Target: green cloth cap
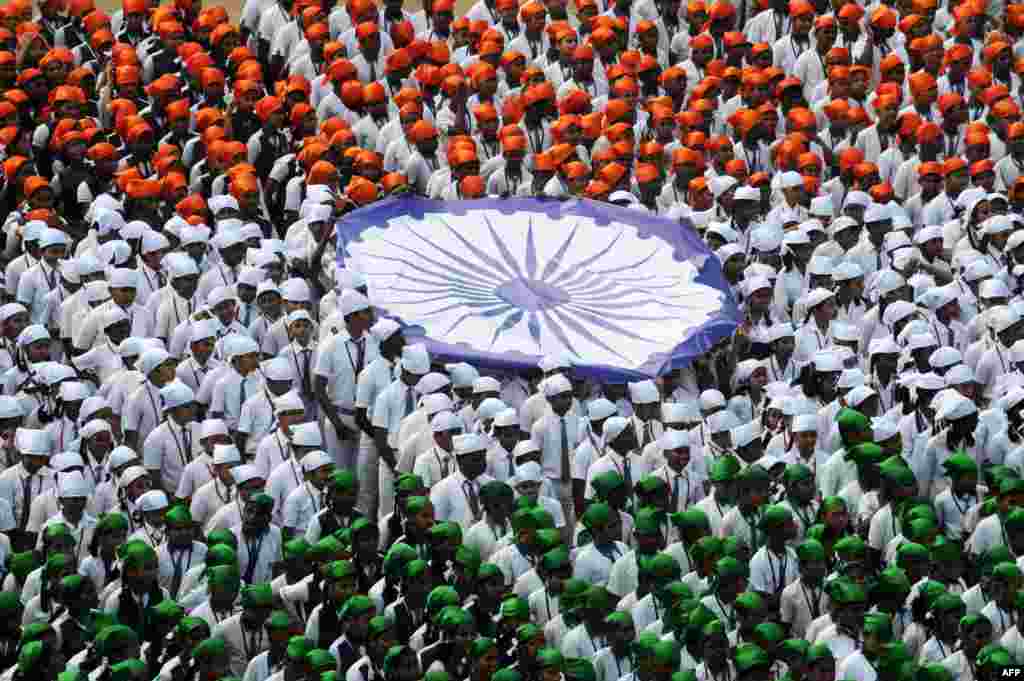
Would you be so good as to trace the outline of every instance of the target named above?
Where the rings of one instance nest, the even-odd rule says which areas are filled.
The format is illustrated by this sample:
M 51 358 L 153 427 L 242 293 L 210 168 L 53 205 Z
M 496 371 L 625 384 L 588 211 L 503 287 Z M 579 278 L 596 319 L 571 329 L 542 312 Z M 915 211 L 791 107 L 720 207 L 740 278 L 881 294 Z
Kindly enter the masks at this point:
M 1022 573 L 1020 569 L 1015 563 L 1009 562 L 999 563 L 994 569 L 992 576 L 994 579 L 1007 580 L 1020 578 Z
M 905 561 L 922 560 L 928 560 L 930 555 L 928 549 L 924 546 L 915 542 L 909 542 L 900 546 L 897 552 L 897 565 L 903 565 Z
M 346 560 L 338 560 L 328 563 L 324 570 L 324 575 L 327 579 L 336 581 L 350 577 L 356 576 L 357 572 L 353 562 Z
M 850 562 L 860 561 L 866 558 L 867 554 L 867 546 L 863 539 L 857 535 L 848 535 L 839 540 L 834 547 L 835 552 L 843 561 Z
M 479 495 L 480 499 L 506 499 L 510 500 L 514 498 L 514 491 L 511 486 L 504 482 L 496 480 L 491 480 L 480 487 Z
M 110 667 L 110 681 L 131 681 L 139 679 L 143 679 L 148 670 L 148 665 L 140 659 L 129 659 L 118 663 Z
M 764 609 L 764 599 L 756 592 L 748 591 L 738 595 L 735 601 L 735 608 L 739 611 L 750 613 L 758 612 Z
M 427 610 L 431 617 L 439 612 L 445 607 L 459 604 L 460 600 L 459 596 L 455 589 L 447 585 L 443 585 L 434 588 L 427 596 L 426 605 Z
M 720 538 L 711 536 L 706 536 L 701 538 L 691 546 L 690 555 L 694 563 L 702 563 L 706 558 L 714 556 L 720 556 L 722 553 L 722 542 Z
M 1003 479 L 1000 483 L 999 490 L 999 494 L 1003 496 L 1020 493 L 1024 493 L 1024 479 L 1018 478 L 1008 478 Z
M 95 642 L 98 653 L 103 657 L 109 657 L 118 650 L 139 644 L 139 638 L 136 632 L 128 626 L 120 625 L 111 625 L 102 629 L 97 636 Z
M 369 621 L 368 630 L 369 639 L 373 640 L 379 637 L 386 632 L 394 630 L 395 622 L 389 617 L 379 615 L 374 617 Z
M 759 522 L 760 529 L 767 532 L 785 529 L 786 525 L 792 522 L 792 513 L 787 507 L 780 504 L 773 504 L 764 509 Z
M 1005 648 L 1000 645 L 994 643 L 984 646 L 978 653 L 976 657 L 976 663 L 979 669 L 1000 668 L 1005 668 L 1013 665 L 1013 658 Z
M 410 473 L 404 473 L 399 476 L 395 484 L 396 493 L 403 494 L 407 494 L 424 489 L 424 484 L 422 478 L 418 475 Z
M 415 549 L 407 544 L 403 543 L 395 543 L 389 550 L 385 556 L 383 565 L 385 574 L 393 579 L 403 576 L 406 565 L 411 561 L 416 559 L 418 555 Z
M 99 533 L 120 530 L 125 530 L 129 529 L 129 525 L 127 517 L 123 514 L 119 512 L 111 512 L 102 515 L 98 520 L 96 530 Z
M 22 607 L 19 595 L 15 592 L 0 592 L 0 613 L 9 616 L 20 611 Z M 20 621 L 20 614 L 18 618 Z
M 742 578 L 747 578 L 749 574 L 749 567 L 741 563 L 733 557 L 726 556 L 718 560 L 715 565 L 715 575 L 720 580 L 730 580 Z
M 480 567 L 477 573 L 477 580 L 479 584 L 487 580 L 498 578 L 504 581 L 504 575 L 498 566 L 492 563 L 483 563 Z
M 769 483 L 772 479 L 771 475 L 768 470 L 759 464 L 755 463 L 742 470 L 736 478 L 743 483 Z
M 515 668 L 507 667 L 496 671 L 492 677 L 492 681 L 522 681 L 522 676 Z M 424 681 L 428 681 L 425 678 Z
M 646 496 L 662 493 L 667 493 L 668 487 L 665 481 L 661 478 L 657 476 L 648 474 L 642 477 L 634 486 L 637 495 Z
M 931 560 L 937 562 L 946 562 L 958 560 L 962 559 L 962 552 L 959 544 L 948 539 L 944 535 L 939 535 L 933 542 L 930 548 L 930 552 Z
M 911 588 L 908 576 L 904 570 L 898 567 L 889 567 L 882 571 L 872 587 L 872 596 L 905 598 L 909 595 Z
M 844 511 L 848 510 L 846 502 L 842 497 L 836 496 L 830 496 L 832 497 L 827 497 L 822 500 L 821 510 L 825 512 L 829 512 Z
M 625 479 L 615 471 L 608 471 L 595 476 L 591 482 L 593 489 L 598 500 L 605 500 L 616 490 L 625 487 Z
M 564 546 L 559 546 L 543 554 L 540 564 L 544 571 L 550 572 L 564 568 L 571 565 L 571 558 L 568 549 Z
M 920 681 L 952 681 L 953 677 L 951 672 L 941 664 L 934 663 L 923 665 L 918 671 L 917 678 Z
M 382 665 L 385 676 L 389 676 L 398 663 L 400 658 L 404 654 L 411 653 L 416 654 L 411 649 L 403 645 L 397 645 L 390 648 L 386 654 Z
M 289 660 L 295 662 L 299 662 L 305 659 L 306 654 L 313 648 L 313 643 L 304 636 L 293 636 L 288 641 L 286 649 L 286 654 Z
M 42 659 L 45 649 L 43 642 L 39 641 L 32 641 L 22 647 L 18 657 L 17 668 L 23 674 L 28 674 L 34 672 Z
M 421 512 L 430 504 L 429 498 L 425 496 L 411 496 L 406 499 L 405 506 L 405 513 L 410 516 L 419 514 Z
M 206 542 L 211 548 L 216 545 L 220 544 L 224 544 L 232 548 L 237 551 L 238 543 L 237 537 L 229 530 L 225 528 L 219 528 L 210 532 L 206 538 Z
M 1008 530 L 1024 530 L 1024 508 L 1017 507 L 1010 509 L 1003 522 L 1004 527 Z
M 335 657 L 326 649 L 316 648 L 309 651 L 305 656 L 305 660 L 314 673 L 320 673 L 335 670 L 337 665 Z
M 227 656 L 227 650 L 224 640 L 220 638 L 208 638 L 197 645 L 193 650 L 193 658 L 197 661 L 208 661 Z
M 287 631 L 291 625 L 291 618 L 287 611 L 281 610 L 274 610 L 267 619 L 264 625 L 268 631 Z
M 371 599 L 365 596 L 357 594 L 349 597 L 338 613 L 339 617 L 343 620 L 347 620 L 361 615 L 375 609 L 375 605 Z
M 240 574 L 237 566 L 231 565 L 215 566 L 207 571 L 209 586 L 223 587 L 229 590 L 238 588 L 240 584 Z
M 584 513 L 582 517 L 582 523 L 586 528 L 591 530 L 604 527 L 609 524 L 611 517 L 611 509 L 605 502 L 597 502 L 590 505 Z
M 593 665 L 589 659 L 581 658 L 570 658 L 564 660 L 562 673 L 567 681 L 596 681 L 596 672 Z M 491 681 L 506 681 L 497 679 L 495 675 Z
M 847 450 L 845 459 L 853 462 L 858 466 L 862 466 L 879 463 L 885 458 L 885 454 L 881 447 L 874 443 L 862 443 Z
M 119 550 L 119 555 L 124 569 L 129 570 L 141 569 L 147 564 L 153 564 L 157 563 L 157 555 L 155 550 L 148 544 L 140 540 L 133 540 L 122 545 Z
M 651 507 L 643 507 L 635 515 L 634 534 L 642 536 L 656 536 L 661 534 L 661 513 L 658 509 Z
M 846 605 L 857 603 L 863 603 L 867 601 L 867 596 L 862 586 L 855 582 L 844 577 L 840 577 L 830 582 L 828 586 L 829 597 L 837 604 Z
M 171 508 L 165 515 L 165 521 L 168 525 L 179 526 L 177 527 L 193 525 L 193 520 L 188 509 L 179 504 Z
M 828 645 L 824 643 L 817 643 L 809 646 L 805 658 L 805 662 L 808 664 L 813 664 L 822 660 L 834 660 L 834 657 Z
M 526 643 L 533 640 L 539 636 L 543 636 L 543 630 L 537 625 L 533 623 L 529 623 L 518 626 L 516 630 L 516 640 L 521 643 Z
M 709 477 L 712 482 L 717 483 L 724 483 L 734 480 L 741 468 L 739 461 L 733 455 L 727 455 L 714 460 L 709 470 Z
M 351 470 L 345 469 L 338 469 L 333 472 L 328 479 L 328 487 L 331 491 L 340 492 L 344 492 L 355 491 L 357 484 L 356 476 Z
M 256 509 L 268 512 L 272 512 L 274 505 L 274 498 L 263 492 L 261 492 L 250 497 L 246 503 L 246 507 L 251 506 Z
M 954 612 L 965 608 L 963 601 L 959 596 L 949 593 L 944 593 L 934 600 L 931 604 L 931 610 L 934 612 Z
M 178 623 L 175 629 L 177 633 L 184 636 L 189 635 L 193 632 L 201 628 L 208 627 L 208 623 L 201 618 L 193 616 L 184 616 Z
M 778 648 L 778 653 L 781 658 L 792 660 L 804 660 L 811 644 L 807 641 L 802 639 L 794 639 L 790 638 L 783 641 Z
M 500 617 L 502 620 L 515 619 L 524 619 L 529 620 L 530 617 L 529 606 L 526 600 L 517 596 L 511 596 L 502 601 L 500 608 Z
M 767 621 L 759 624 L 754 628 L 754 636 L 763 641 L 769 641 L 777 644 L 782 642 L 785 638 L 785 630 L 776 622 Z
M 886 459 L 880 464 L 879 468 L 882 478 L 888 482 L 899 487 L 908 487 L 916 484 L 916 478 L 913 472 L 902 458 L 898 456 L 894 456 Z
M 473 575 L 475 575 L 482 561 L 479 550 L 472 546 L 460 545 L 456 550 L 454 558 L 454 563 L 460 566 Z
M 488 652 L 493 649 L 496 649 L 496 643 L 494 639 L 485 637 L 481 637 L 474 640 L 470 647 L 470 654 L 473 659 L 480 659 Z
M 863 629 L 864 634 L 872 634 L 886 641 L 892 638 L 892 625 L 890 617 L 883 613 L 877 612 L 875 613 L 869 613 L 864 616 Z
M 461 527 L 458 523 L 450 521 L 442 521 L 434 524 L 430 529 L 429 533 L 432 540 L 444 540 L 446 541 L 457 540 L 461 541 L 462 535 Z
M 177 623 L 185 614 L 184 608 L 177 602 L 169 599 L 165 599 L 158 604 L 154 609 L 154 613 L 159 620 L 165 623 Z
M 976 462 L 962 450 L 958 450 L 941 464 L 950 478 L 961 477 L 965 475 L 974 474 L 978 474 L 978 467 Z
M 786 484 L 791 484 L 799 481 L 813 479 L 814 475 L 810 468 L 803 464 L 790 464 L 786 466 L 783 475 L 783 479 Z
M 824 546 L 820 541 L 813 539 L 806 539 L 796 547 L 797 556 L 799 561 L 803 562 L 824 561 L 826 556 Z
M 537 655 L 537 662 L 541 669 L 556 667 L 561 667 L 563 663 L 563 657 L 560 651 L 555 648 L 545 647 L 540 650 Z
M 243 608 L 271 608 L 273 604 L 273 593 L 270 583 L 262 583 L 242 587 L 241 592 L 241 603 Z
M 283 547 L 283 556 L 284 560 L 302 560 L 306 558 L 311 546 L 305 538 L 300 537 L 292 539 L 285 543 Z
M 652 653 L 654 664 L 658 666 L 662 666 L 677 667 L 680 654 L 680 646 L 675 640 L 660 640 L 652 647 Z
M 670 514 L 669 518 L 674 527 L 681 531 L 695 529 L 701 529 L 705 531 L 710 531 L 710 523 L 708 517 L 701 509 L 695 507 L 691 507 L 686 510 Z
M 404 576 L 408 579 L 416 579 L 421 577 L 426 574 L 429 568 L 429 564 L 427 561 L 420 559 L 416 559 L 406 564 Z
M 620 628 L 633 627 L 634 625 L 632 617 L 630 613 L 623 611 L 617 611 L 610 614 L 604 619 L 604 623 L 612 626 L 615 628 Z
M 734 655 L 735 666 L 738 673 L 745 673 L 755 668 L 766 667 L 770 666 L 771 660 L 768 655 L 760 646 L 750 643 L 743 643 L 736 647 Z
M 896 674 L 907 665 L 910 664 L 913 658 L 907 645 L 902 640 L 897 640 L 883 645 L 882 650 L 876 662 L 876 668 L 880 674 L 892 675 Z
M 870 419 L 862 413 L 848 407 L 844 407 L 836 414 L 836 421 L 841 434 L 863 433 L 871 429 L 871 425 Z
M 210 546 L 205 559 L 205 564 L 208 570 L 218 566 L 224 566 L 237 565 L 237 554 L 235 549 L 226 544 L 218 544 Z
M 12 554 L 9 559 L 8 570 L 17 578 L 23 580 L 30 573 L 39 567 L 39 561 L 34 551 L 23 552 Z

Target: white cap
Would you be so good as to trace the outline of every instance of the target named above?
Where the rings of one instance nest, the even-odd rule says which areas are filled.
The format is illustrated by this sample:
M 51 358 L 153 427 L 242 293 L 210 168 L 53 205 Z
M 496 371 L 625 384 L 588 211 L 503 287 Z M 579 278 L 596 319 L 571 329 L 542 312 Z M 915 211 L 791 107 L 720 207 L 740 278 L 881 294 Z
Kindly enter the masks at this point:
M 866 384 L 866 377 L 863 371 L 858 368 L 843 369 L 837 382 L 837 388 L 852 389 Z
M 200 440 L 219 435 L 228 435 L 229 433 L 226 423 L 221 419 L 207 419 L 203 421 L 200 430 Z
M 868 193 L 861 191 L 853 191 L 848 194 L 844 203 L 844 208 L 851 206 L 856 206 L 867 207 L 872 203 L 872 199 Z
M 744 185 L 737 189 L 734 195 L 734 201 L 748 200 L 749 201 L 760 201 L 761 197 L 759 188 Z
M 151 372 L 171 358 L 170 354 L 166 351 L 158 348 L 153 348 L 143 352 L 137 363 L 140 371 L 144 376 L 148 376 Z
M 519 419 L 517 410 L 513 408 L 507 408 L 494 415 L 492 425 L 496 427 L 504 427 L 519 426 Z
M 50 457 L 52 446 L 50 434 L 46 430 L 23 428 L 17 428 L 15 435 L 15 447 L 22 455 L 42 456 Z
M 309 422 L 305 422 L 292 427 L 292 443 L 297 446 L 310 447 L 323 447 L 323 441 L 320 429 L 317 423 Z
M 807 310 L 810 310 L 826 301 L 835 297 L 835 294 L 830 290 L 822 288 L 816 288 L 806 294 L 804 301 Z
M 822 255 L 812 255 L 807 266 L 807 273 L 819 276 L 826 276 L 831 277 L 834 266 L 834 260 L 830 257 Z
M 49 340 L 50 336 L 45 327 L 37 324 L 33 324 L 28 326 L 22 330 L 17 339 L 17 344 L 20 346 L 28 345 L 43 340 Z
M 429 372 L 422 377 L 415 385 L 415 390 L 421 395 L 426 395 L 434 393 L 450 385 L 450 379 L 444 374 L 437 372 Z
M 832 217 L 834 214 L 834 207 L 830 193 L 825 195 L 813 198 L 811 202 L 809 213 L 814 216 L 821 217 Z
M 817 432 L 817 418 L 815 414 L 800 414 L 794 417 L 791 429 L 793 433 L 804 432 Z
M 61 474 L 58 478 L 59 498 L 76 498 L 89 497 L 92 492 L 91 486 L 85 480 L 81 472 L 73 471 L 73 472 Z
M 85 464 L 80 454 L 76 452 L 66 451 L 51 456 L 48 466 L 53 470 L 57 472 L 63 472 L 68 471 L 73 468 L 83 468 Z
M 941 368 L 953 366 L 963 361 L 962 353 L 955 348 L 948 346 L 944 346 L 938 348 L 930 354 L 928 359 L 929 363 L 932 368 Z
M 140 460 L 138 456 L 132 449 L 125 446 L 118 446 L 113 449 L 110 454 L 108 459 L 110 469 L 115 469 L 120 468 L 132 462 Z
M 605 438 L 605 441 L 609 443 L 613 441 L 630 425 L 630 419 L 620 416 L 612 416 L 605 421 L 602 432 Z
M 264 361 L 261 365 L 261 370 L 263 375 L 268 381 L 281 382 L 293 380 L 292 369 L 289 360 L 281 356 L 277 356 Z
M 163 411 L 167 411 L 183 405 L 192 404 L 195 400 L 195 396 L 193 390 L 186 384 L 178 380 L 174 380 L 159 390 Z
M 551 397 L 568 392 L 572 392 L 572 387 L 570 381 L 563 374 L 555 374 L 544 380 L 542 384 L 545 397 Z
M 529 454 L 541 451 L 540 447 L 531 437 L 516 444 L 512 452 L 513 458 L 517 458 Z
M 453 439 L 453 448 L 456 456 L 486 451 L 488 445 L 482 436 L 473 433 L 455 436 Z
M 287 317 L 287 324 L 290 325 L 298 321 L 305 321 L 311 324 L 313 323 L 313 319 L 310 313 L 304 309 L 298 309 L 290 312 Z
M 285 281 L 281 284 L 281 293 L 284 300 L 292 302 L 311 302 L 311 294 L 309 284 L 303 279 L 293 278 Z
M 464 428 L 464 424 L 461 418 L 449 410 L 444 410 L 435 414 L 430 421 L 431 431 L 435 433 L 451 431 L 462 431 Z
M 900 274 L 894 270 L 886 269 L 877 273 L 875 280 L 875 285 L 879 292 L 879 295 L 887 295 L 907 285 L 906 279 Z
M 345 317 L 363 310 L 369 309 L 370 305 L 368 298 L 358 291 L 352 290 L 346 290 L 340 295 L 339 306 L 342 316 Z
M 934 348 L 939 346 L 939 342 L 930 331 L 927 333 L 915 333 L 910 335 L 906 340 L 907 349 L 912 351 L 927 348 Z
M 918 308 L 912 303 L 901 300 L 894 302 L 887 307 L 883 316 L 883 323 L 887 326 L 891 327 L 896 323 L 916 313 Z
M 730 436 L 733 446 L 737 448 L 745 446 L 755 441 L 761 434 L 761 424 L 759 420 L 754 420 L 731 429 Z
M 950 369 L 945 375 L 946 385 L 950 387 L 971 383 L 975 383 L 976 379 L 974 371 L 967 364 L 958 364 Z
M 541 466 L 536 461 L 528 461 L 516 468 L 516 472 L 512 481 L 513 486 L 517 486 L 524 483 L 541 483 L 543 479 Z
M 845 261 L 837 266 L 833 271 L 832 276 L 833 280 L 837 282 L 859 279 L 864 277 L 864 272 L 860 265 L 851 261 Z
M 450 364 L 445 367 L 449 374 L 454 388 L 461 388 L 472 387 L 475 381 L 479 376 L 478 371 L 470 364 L 463 362 Z
M 913 384 L 915 388 L 934 391 L 946 388 L 946 382 L 944 378 L 933 372 L 926 372 L 928 373 L 918 374 L 914 377 Z
M 315 450 L 306 454 L 300 461 L 303 472 L 308 473 L 315 471 L 326 466 L 333 465 L 333 459 L 325 452 L 321 450 Z
M 726 401 L 723 394 L 719 390 L 713 389 L 709 389 L 702 391 L 699 397 L 700 407 L 702 411 L 708 411 L 712 409 L 721 408 L 726 406 Z
M 712 434 L 729 431 L 741 424 L 738 418 L 733 412 L 726 409 L 715 413 L 708 418 L 708 427 Z
M 660 445 L 663 451 L 671 451 L 690 447 L 690 440 L 689 431 L 670 429 L 665 431 L 660 440 Z
M 44 249 L 51 246 L 60 245 L 66 246 L 69 242 L 68 237 L 63 231 L 55 229 L 48 228 L 43 230 L 39 238 L 39 248 Z
M 952 395 L 944 396 L 936 412 L 936 418 L 942 420 L 956 420 L 977 413 L 978 409 L 974 402 L 963 396 L 958 394 Z
M 479 376 L 473 381 L 472 388 L 473 395 L 474 394 L 497 393 L 501 391 L 501 384 L 496 378 L 489 376 Z
M 262 269 L 255 267 L 248 266 L 243 268 L 242 268 L 238 276 L 238 283 L 248 285 L 256 289 L 265 278 L 266 274 Z
M 67 381 L 60 384 L 59 396 L 62 401 L 67 402 L 83 401 L 92 395 L 92 390 L 87 384 L 77 381 Z
M 753 295 L 756 291 L 764 289 L 772 289 L 772 282 L 766 277 L 754 276 L 743 280 L 741 284 L 744 296 L 749 297 Z
M 997 333 L 1001 333 L 1015 324 L 1020 320 L 1020 316 L 1013 307 L 1005 306 L 1001 306 L 992 310 L 989 316 L 989 323 L 992 329 Z
M 151 512 L 165 510 L 169 505 L 169 501 L 165 492 L 161 490 L 151 490 L 139 497 L 138 504 L 139 509 L 143 512 Z
M 616 414 L 618 410 L 615 404 L 605 398 L 598 398 L 587 403 L 587 412 L 589 421 L 600 421 Z
M 684 424 L 691 425 L 700 422 L 701 418 L 698 406 L 694 401 L 689 400 L 685 402 L 663 402 L 661 406 L 662 417 L 662 421 L 667 427 L 671 424 Z
M 868 223 L 883 222 L 891 219 L 890 213 L 886 204 L 873 202 L 868 205 L 865 211 L 863 220 L 865 224 Z
M 256 466 L 252 465 L 242 465 L 232 469 L 232 475 L 235 481 L 236 485 L 241 485 L 253 480 L 265 480 L 264 476 Z
M 802 187 L 804 182 L 802 177 L 799 172 L 793 171 L 785 171 L 780 177 L 779 186 L 783 189 L 787 189 L 799 187 Z
M 884 416 L 872 419 L 872 428 L 873 438 L 876 443 L 884 442 L 890 439 L 900 433 L 899 424 L 890 418 Z
M 891 336 L 884 336 L 884 337 L 872 339 L 869 344 L 869 348 L 868 353 L 870 357 L 878 354 L 899 354 L 900 350 L 899 346 Z
M 866 385 L 861 384 L 851 389 L 844 398 L 849 406 L 855 408 L 871 397 L 878 394 L 871 388 Z
M 628 384 L 631 401 L 635 404 L 646 404 L 655 403 L 660 401 L 660 395 L 657 386 L 653 380 L 649 379 Z
M 1005 282 L 1001 279 L 993 278 L 982 282 L 979 288 L 979 297 L 984 299 L 1007 298 L 1011 297 L 1011 293 Z
M 379 342 L 384 342 L 401 329 L 401 326 L 393 320 L 385 318 L 381 318 L 371 327 L 370 332 Z
M 25 416 L 24 409 L 18 399 L 12 396 L 0 396 L 0 419 L 22 418 Z
M 723 194 L 733 187 L 737 185 L 738 181 L 734 178 L 728 175 L 717 175 L 711 179 L 709 183 L 711 191 L 715 199 L 717 199 Z
M 210 290 L 206 298 L 206 303 L 210 308 L 214 308 L 223 303 L 230 301 L 235 301 L 236 297 L 233 286 L 218 286 Z
M 79 431 L 79 437 L 84 440 L 88 440 L 101 432 L 106 432 L 111 433 L 112 431 L 110 424 L 105 420 L 101 419 L 92 419 L 85 424 Z
M 242 460 L 241 455 L 238 449 L 235 445 L 231 444 L 225 445 L 219 444 L 214 447 L 213 463 L 221 465 L 227 464 L 240 463 Z
M 232 360 L 240 356 L 252 354 L 258 354 L 260 350 L 258 343 L 253 339 L 248 336 L 241 334 L 229 334 L 225 339 L 227 346 L 224 350 L 229 359 Z
M 149 474 L 145 468 L 139 465 L 132 465 L 125 469 L 121 474 L 119 480 L 119 485 L 122 487 L 126 487 L 142 477 L 147 477 Z
M 135 269 L 121 268 L 114 268 L 110 273 L 107 285 L 111 288 L 138 288 L 138 273 Z
M 432 416 L 440 412 L 452 409 L 453 403 L 451 399 L 447 394 L 441 393 L 432 393 L 423 396 L 420 402 L 420 408 L 423 409 L 428 416 Z
M 291 412 L 303 412 L 305 409 L 305 405 L 299 394 L 296 391 L 292 390 L 276 398 L 273 403 L 275 415 Z
M 828 231 L 830 236 L 833 236 L 846 229 L 859 227 L 857 221 L 850 217 L 846 216 L 841 216 L 830 223 Z
M 859 329 L 852 324 L 839 321 L 833 321 L 831 325 L 831 332 L 834 340 L 842 342 L 854 342 L 859 341 L 860 336 Z
M 815 371 L 822 372 L 837 372 L 842 371 L 843 367 L 841 358 L 834 352 L 825 350 L 815 353 L 812 359 Z
M 508 405 L 500 399 L 491 397 L 482 401 L 477 409 L 476 416 L 478 420 L 482 421 L 495 418 L 498 413 L 508 409 Z
M 424 375 L 430 371 L 430 358 L 425 346 L 421 344 L 403 346 L 401 360 L 401 368 L 405 371 L 419 375 Z

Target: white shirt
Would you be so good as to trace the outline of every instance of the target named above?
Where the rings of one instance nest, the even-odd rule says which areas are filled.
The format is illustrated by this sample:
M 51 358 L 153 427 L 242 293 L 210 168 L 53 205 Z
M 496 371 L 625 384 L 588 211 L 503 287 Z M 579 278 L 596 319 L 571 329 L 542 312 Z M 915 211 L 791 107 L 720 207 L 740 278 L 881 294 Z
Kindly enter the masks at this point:
M 456 471 L 439 482 L 431 491 L 430 498 L 435 510 L 435 516 L 438 521 L 453 521 L 458 523 L 465 532 L 483 517 L 483 507 L 479 499 L 479 491 L 481 487 L 492 480 L 489 476 L 483 474 L 471 481 L 464 476 L 461 471 Z M 475 490 L 479 515 L 474 517 L 470 502 L 469 485 Z
M 169 419 L 162 423 L 145 438 L 143 449 L 143 460 L 145 467 L 159 475 L 163 487 L 169 494 L 177 491 L 185 468 L 192 460 L 200 446 L 199 424 L 192 422 L 182 426 Z
M 558 481 L 562 479 L 562 447 L 561 434 L 562 430 L 561 421 L 564 419 L 569 449 L 567 457 L 571 465 L 574 449 L 580 444 L 583 431 L 580 424 L 580 417 L 571 410 L 562 417 L 557 416 L 549 407 L 546 414 L 533 424 L 531 433 L 533 441 L 540 447 L 542 453 L 541 460 L 541 465 L 544 475 L 549 479 Z M 567 476 L 571 475 L 571 470 L 566 472 Z

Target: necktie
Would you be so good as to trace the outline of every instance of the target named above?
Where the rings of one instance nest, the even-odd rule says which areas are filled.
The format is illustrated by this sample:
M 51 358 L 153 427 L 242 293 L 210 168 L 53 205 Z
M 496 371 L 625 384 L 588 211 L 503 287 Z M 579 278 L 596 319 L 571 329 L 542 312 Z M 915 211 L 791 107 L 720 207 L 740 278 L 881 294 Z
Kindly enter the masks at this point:
M 32 476 L 28 475 L 23 479 L 23 489 L 22 504 L 19 521 L 19 530 L 24 530 L 28 520 L 31 495 L 31 486 Z
M 623 456 L 623 471 L 626 489 L 627 489 L 627 495 L 631 493 L 633 487 L 632 480 L 632 474 L 630 457 L 628 453 Z
M 406 389 L 405 404 L 405 408 L 404 415 L 408 416 L 410 414 L 414 411 L 415 407 L 413 397 L 413 393 L 412 388 L 407 386 Z
M 365 338 L 359 338 L 355 343 L 357 350 L 357 354 L 355 370 L 355 375 L 357 379 L 363 368 L 365 360 Z
M 240 416 L 242 408 L 247 398 L 246 383 L 246 379 L 244 376 L 240 384 L 240 391 L 239 412 L 239 416 Z
M 170 592 L 172 599 L 176 598 L 181 586 L 183 577 L 183 569 L 184 551 L 180 550 L 171 554 L 171 558 L 173 566 L 173 574 Z
M 641 446 L 645 446 L 650 443 L 654 441 L 653 431 L 651 422 L 647 422 L 644 427 L 644 440 Z
M 473 516 L 474 520 L 478 520 L 480 515 L 479 501 L 478 498 L 474 483 L 472 481 L 466 480 L 463 484 L 463 488 Z
M 308 396 L 312 395 L 312 390 L 310 380 L 310 368 L 312 351 L 309 349 L 302 350 L 303 356 L 302 381 L 302 386 L 304 394 Z
M 677 512 L 679 509 L 679 495 L 680 483 L 682 475 L 677 473 L 674 478 L 673 487 L 671 506 L 672 512 Z
M 370 82 L 373 82 L 377 80 L 375 60 L 368 60 L 369 64 L 370 72 Z
M 561 453 L 561 480 L 564 484 L 570 481 L 569 441 L 567 427 L 567 417 L 560 417 Z

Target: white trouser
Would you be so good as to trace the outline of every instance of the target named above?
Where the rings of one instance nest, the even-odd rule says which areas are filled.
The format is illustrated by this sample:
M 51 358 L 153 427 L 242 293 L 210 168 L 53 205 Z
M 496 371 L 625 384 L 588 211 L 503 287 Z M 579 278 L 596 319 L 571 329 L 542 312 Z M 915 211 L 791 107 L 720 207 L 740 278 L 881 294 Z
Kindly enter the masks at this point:
M 378 462 L 378 454 L 374 441 L 364 433 L 360 437 L 360 441 L 356 469 L 356 474 L 359 484 L 359 490 L 357 506 L 368 518 L 376 517 L 379 483 Z
M 354 420 L 354 416 L 341 414 L 341 419 L 344 425 L 349 428 L 350 432 L 347 439 L 343 440 L 339 438 L 334 426 L 329 419 L 325 417 L 321 419 L 326 450 L 333 460 L 337 469 L 346 469 L 355 471 L 357 467 L 359 447 L 359 432 Z

